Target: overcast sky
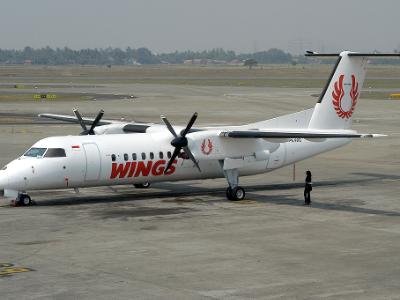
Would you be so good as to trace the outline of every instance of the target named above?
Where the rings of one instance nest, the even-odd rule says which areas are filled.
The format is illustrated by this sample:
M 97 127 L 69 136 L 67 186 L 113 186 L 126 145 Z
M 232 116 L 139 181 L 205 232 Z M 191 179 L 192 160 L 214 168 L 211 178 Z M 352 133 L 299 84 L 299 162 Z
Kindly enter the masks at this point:
M 36 48 L 45 46 L 56 47 L 67 46 L 74 49 L 86 48 L 125 47 L 147 47 L 154 52 L 167 52 L 177 50 L 201 50 L 220 47 L 241 52 L 260 51 L 275 47 L 294 53 L 308 49 L 320 51 L 334 51 L 346 49 L 357 51 L 369 51 L 373 50 L 390 51 L 400 47 L 400 0 L 329 0 L 292 0 L 249 0 L 245 1 L 231 0 L 79 0 L 0 0 L 0 48 L 22 48 L 28 45 Z

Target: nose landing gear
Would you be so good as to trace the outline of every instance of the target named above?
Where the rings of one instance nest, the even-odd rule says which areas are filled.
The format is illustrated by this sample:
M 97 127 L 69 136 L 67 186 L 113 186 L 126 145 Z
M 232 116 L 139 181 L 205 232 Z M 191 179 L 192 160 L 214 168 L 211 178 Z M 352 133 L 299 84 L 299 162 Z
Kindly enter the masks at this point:
M 134 187 L 137 188 L 142 189 L 146 189 L 150 187 L 150 183 L 148 182 L 144 182 L 146 183 L 138 184 L 134 184 Z

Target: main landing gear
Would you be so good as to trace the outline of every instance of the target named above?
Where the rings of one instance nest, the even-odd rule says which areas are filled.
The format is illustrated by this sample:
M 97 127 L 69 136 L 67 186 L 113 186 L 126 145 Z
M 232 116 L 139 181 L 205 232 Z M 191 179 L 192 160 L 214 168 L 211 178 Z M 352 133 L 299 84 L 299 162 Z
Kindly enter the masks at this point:
M 29 195 L 24 193 L 20 193 L 17 198 L 16 201 L 16 205 L 19 206 L 30 206 L 34 204 L 34 202 Z
M 245 192 L 244 188 L 243 188 L 238 185 L 239 181 L 238 179 L 239 175 L 237 169 L 232 169 L 230 170 L 224 170 L 224 174 L 229 184 L 229 186 L 226 190 L 226 196 L 228 200 L 235 201 L 243 200 L 245 197 Z
M 245 197 L 245 191 L 242 187 L 238 186 L 232 188 L 229 186 L 226 190 L 226 195 L 228 200 L 235 201 L 243 200 Z

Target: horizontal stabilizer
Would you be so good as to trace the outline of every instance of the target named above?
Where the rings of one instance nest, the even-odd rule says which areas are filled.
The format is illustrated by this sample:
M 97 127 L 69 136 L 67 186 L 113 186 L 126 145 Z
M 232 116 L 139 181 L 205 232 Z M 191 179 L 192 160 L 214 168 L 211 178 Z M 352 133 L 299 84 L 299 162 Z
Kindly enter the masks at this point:
M 351 52 L 346 55 L 356 57 L 400 57 L 400 53 L 351 53 Z M 306 52 L 305 56 L 312 57 L 336 57 L 340 56 L 340 53 L 319 53 L 311 51 L 306 51 Z

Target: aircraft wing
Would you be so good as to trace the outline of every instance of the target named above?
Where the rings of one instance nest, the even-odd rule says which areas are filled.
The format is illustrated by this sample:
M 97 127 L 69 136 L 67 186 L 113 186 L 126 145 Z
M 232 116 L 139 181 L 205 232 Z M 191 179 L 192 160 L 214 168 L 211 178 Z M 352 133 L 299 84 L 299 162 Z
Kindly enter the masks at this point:
M 74 116 L 69 115 L 65 115 L 53 114 L 44 113 L 38 115 L 39 117 L 44 118 L 52 119 L 61 121 L 66 122 L 79 124 L 79 123 L 78 119 Z M 120 121 L 106 120 L 102 120 L 98 122 L 98 126 L 111 124 L 116 123 L 120 123 Z M 88 125 L 92 125 L 95 119 L 96 118 L 82 118 L 84 124 Z
M 337 131 L 328 131 L 304 130 L 300 131 L 296 130 L 291 131 L 291 130 L 241 130 L 237 131 L 223 131 L 218 135 L 222 137 L 237 138 L 252 138 L 275 139 L 285 139 L 296 138 L 315 139 L 338 138 L 369 138 L 385 136 L 381 134 L 362 134 L 352 131 L 347 130 Z

